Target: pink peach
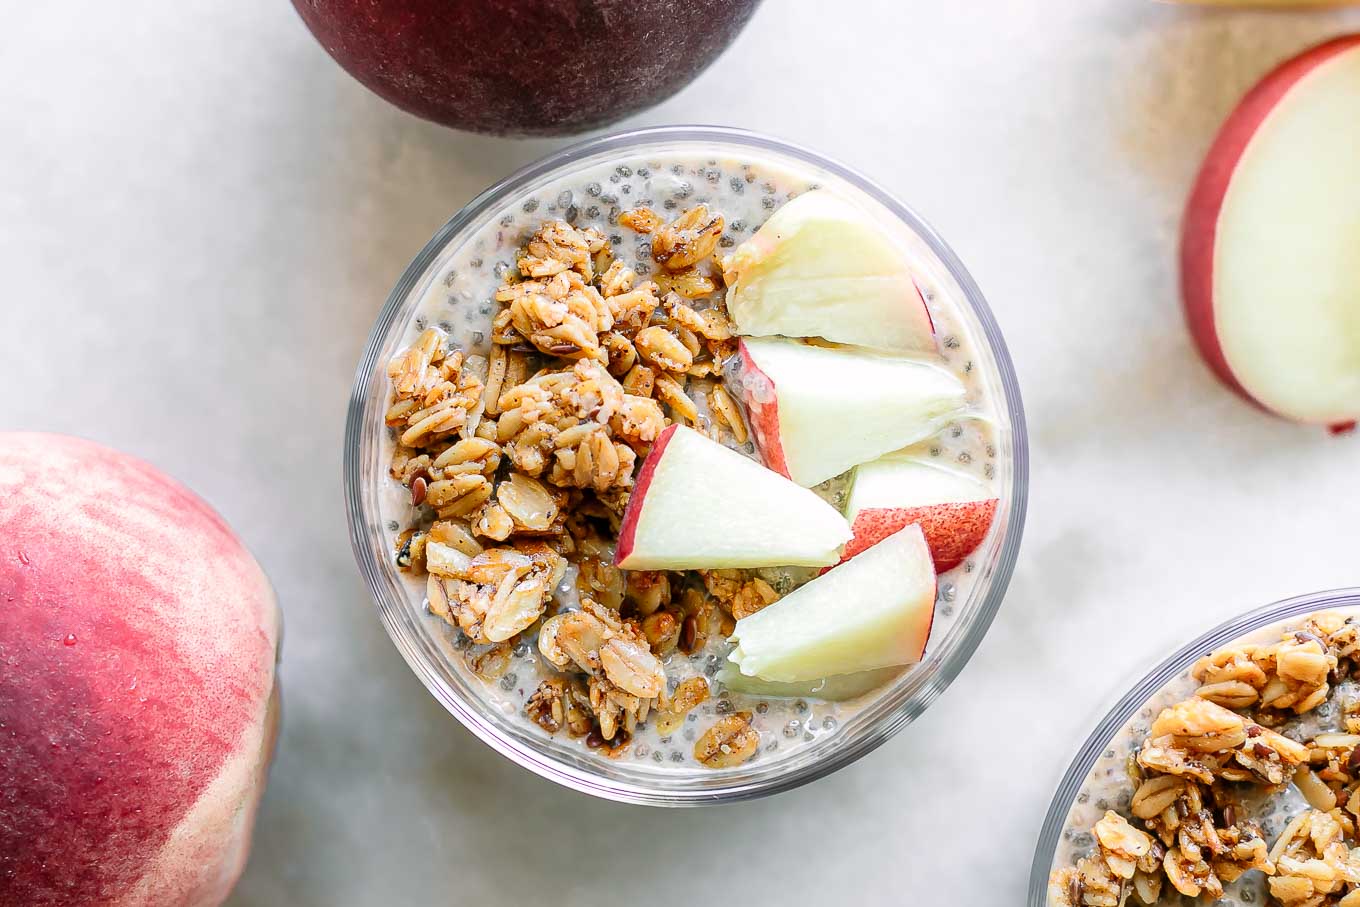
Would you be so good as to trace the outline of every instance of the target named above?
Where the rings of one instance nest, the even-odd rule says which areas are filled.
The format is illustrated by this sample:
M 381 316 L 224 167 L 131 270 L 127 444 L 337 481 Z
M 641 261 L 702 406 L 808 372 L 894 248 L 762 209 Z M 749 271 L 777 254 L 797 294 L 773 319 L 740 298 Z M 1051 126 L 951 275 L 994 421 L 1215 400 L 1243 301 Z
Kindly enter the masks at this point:
M 1305 51 L 1267 74 L 1243 99 L 1223 125 L 1205 159 L 1185 211 L 1180 250 L 1182 294 L 1188 325 L 1203 359 L 1226 385 L 1267 411 L 1298 422 L 1327 425 L 1337 432 L 1353 430 L 1360 415 L 1360 323 L 1355 316 L 1360 273 L 1355 267 L 1360 180 L 1355 151 L 1360 134 L 1360 33 L 1338 38 Z
M 87 441 L 57 435 L 0 433 L 0 906 L 203 907 L 223 902 L 243 869 L 278 722 L 275 658 L 281 628 L 273 593 L 259 566 L 216 512 L 185 488 L 139 460 Z

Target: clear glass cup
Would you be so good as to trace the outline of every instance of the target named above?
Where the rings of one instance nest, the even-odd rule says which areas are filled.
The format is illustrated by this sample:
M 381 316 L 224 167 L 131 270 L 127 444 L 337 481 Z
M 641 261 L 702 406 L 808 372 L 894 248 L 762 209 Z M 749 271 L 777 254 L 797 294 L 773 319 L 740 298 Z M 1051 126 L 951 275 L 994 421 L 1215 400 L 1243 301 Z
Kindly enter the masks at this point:
M 1028 448 L 1018 384 L 1004 342 L 979 289 L 947 245 L 917 215 L 862 175 L 808 150 L 771 138 L 729 128 L 674 126 L 620 133 L 583 142 L 548 156 L 493 185 L 454 216 L 417 255 L 394 288 L 371 333 L 356 375 L 345 432 L 344 483 L 353 550 L 387 631 L 415 673 L 453 715 L 492 748 L 531 771 L 576 790 L 619 801 L 656 805 L 695 805 L 752 798 L 792 788 L 829 773 L 871 751 L 920 714 L 958 674 L 980 642 L 1000 606 L 1017 557 L 1027 500 Z M 843 184 L 876 200 L 918 240 L 919 265 L 966 310 L 961 314 L 977 343 L 982 376 L 994 406 L 998 447 L 995 481 L 1000 499 L 992 533 L 972 559 L 980 576 L 967 597 L 954 603 L 959 616 L 942 639 L 933 639 L 923 661 L 902 675 L 870 705 L 823 739 L 786 757 L 757 760 L 735 769 L 656 772 L 602 757 L 574 742 L 561 742 L 533 733 L 528 725 L 489 707 L 452 664 L 438 637 L 449 629 L 405 589 L 391 555 L 391 533 L 380 518 L 379 491 L 388 480 L 386 463 L 381 461 L 388 387 L 384 364 L 397 352 L 414 311 L 454 249 L 519 199 L 566 173 L 619 158 L 641 155 L 649 150 L 760 156 L 814 172 L 828 184 Z
M 1215 627 L 1173 653 L 1145 675 L 1109 711 L 1079 749 L 1055 792 L 1041 829 L 1032 864 L 1027 901 L 1028 907 L 1047 907 L 1047 884 L 1053 865 L 1069 815 L 1088 777 L 1103 753 L 1140 710 L 1169 684 L 1186 675 L 1197 660 L 1212 651 L 1276 624 L 1324 610 L 1360 609 L 1360 587 L 1307 594 L 1281 601 L 1250 611 Z

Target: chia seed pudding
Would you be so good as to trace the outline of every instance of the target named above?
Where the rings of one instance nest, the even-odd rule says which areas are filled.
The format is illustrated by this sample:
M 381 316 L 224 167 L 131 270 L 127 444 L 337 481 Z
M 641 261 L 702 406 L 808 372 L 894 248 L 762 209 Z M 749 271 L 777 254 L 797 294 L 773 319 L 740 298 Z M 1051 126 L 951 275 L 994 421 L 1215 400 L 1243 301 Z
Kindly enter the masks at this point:
M 1359 902 L 1360 848 L 1353 852 L 1360 798 L 1353 795 L 1360 784 L 1360 685 L 1355 672 L 1360 650 L 1360 608 L 1345 608 L 1272 622 L 1210 652 L 1155 693 L 1111 739 L 1090 770 L 1068 812 L 1052 862 L 1048 896 L 1049 907 L 1103 904 L 1350 905 Z
M 837 176 L 780 160 L 735 156 L 726 150 L 709 154 L 653 152 L 594 164 L 539 185 L 490 212 L 442 252 L 398 347 L 409 351 L 431 342 L 460 357 L 469 381 L 486 382 L 493 371 L 495 320 L 503 308 L 495 296 L 508 281 L 523 280 L 521 257 L 550 221 L 561 221 L 582 236 L 602 234 L 605 247 L 591 255 L 634 272 L 638 282 L 668 278 L 655 259 L 658 234 L 637 231 L 634 211 L 646 208 L 670 222 L 701 205 L 724 220 L 716 255 L 723 255 L 752 235 L 783 204 L 805 192 L 827 186 L 850 197 L 864 195 Z M 703 678 L 709 693 L 684 712 L 623 713 L 628 728 L 606 738 L 597 719 L 582 741 L 601 755 L 648 773 L 733 771 L 735 761 L 697 761 L 696 748 L 714 724 L 738 715 L 756 736 L 718 742 L 754 751 L 739 761 L 782 759 L 834 736 L 914 668 L 892 668 L 798 685 L 744 683 L 728 664 L 730 620 L 715 624 L 692 651 L 670 646 L 661 657 L 667 691 L 660 702 L 694 689 L 692 678 Z M 967 390 L 967 412 L 911 451 L 996 489 L 1011 472 L 996 428 L 994 398 L 1000 383 L 991 354 L 980 347 L 972 318 L 926 261 L 933 260 L 922 240 L 884 211 L 882 220 L 911 262 L 923 262 L 913 273 L 935 327 L 939 350 L 930 360 L 952 372 Z M 501 646 L 478 645 L 460 630 L 426 577 L 415 571 L 404 574 L 405 593 L 423 609 L 445 658 L 493 710 L 546 742 L 558 726 L 571 726 L 573 706 L 588 713 L 587 703 L 559 690 L 545 699 L 538 692 L 562 673 L 543 654 L 539 620 Z M 398 427 L 389 431 L 382 460 L 397 460 L 381 497 L 381 514 L 399 564 L 409 567 L 410 542 L 431 528 L 430 503 L 414 500 L 409 463 L 415 451 L 404 451 Z M 986 577 L 975 556 L 939 577 L 938 598 L 927 654 L 955 628 L 960 609 Z M 742 432 L 718 431 L 724 420 L 704 390 L 721 381 L 719 355 L 714 351 L 715 375 L 689 383 L 694 427 L 758 462 L 756 447 Z M 547 616 L 579 612 L 583 586 L 598 599 L 600 564 L 591 564 L 587 576 L 572 555 L 554 578 Z M 815 569 L 762 567 L 742 578 L 747 593 L 757 580 L 779 597 L 813 578 Z M 839 510 L 846 503 L 848 472 L 813 489 Z M 711 293 L 686 296 L 698 314 L 721 309 L 721 283 Z M 858 202 L 876 210 L 878 204 L 863 196 Z M 422 478 L 419 498 L 433 485 Z M 613 550 L 598 553 L 605 564 Z

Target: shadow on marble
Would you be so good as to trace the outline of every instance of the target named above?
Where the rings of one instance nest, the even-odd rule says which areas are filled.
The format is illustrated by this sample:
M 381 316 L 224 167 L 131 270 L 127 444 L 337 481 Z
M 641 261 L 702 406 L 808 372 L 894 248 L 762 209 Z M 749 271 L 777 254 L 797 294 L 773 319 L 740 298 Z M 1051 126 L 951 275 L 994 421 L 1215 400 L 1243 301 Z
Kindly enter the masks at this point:
M 1149 180 L 1149 186 L 1180 203 L 1220 125 L 1250 87 L 1276 65 L 1312 45 L 1360 25 L 1355 13 L 1316 10 L 1299 12 L 1180 9 L 1167 8 L 1162 16 L 1143 18 L 1127 52 L 1111 61 L 1117 68 L 1110 105 L 1123 114 L 1118 145 L 1131 165 Z

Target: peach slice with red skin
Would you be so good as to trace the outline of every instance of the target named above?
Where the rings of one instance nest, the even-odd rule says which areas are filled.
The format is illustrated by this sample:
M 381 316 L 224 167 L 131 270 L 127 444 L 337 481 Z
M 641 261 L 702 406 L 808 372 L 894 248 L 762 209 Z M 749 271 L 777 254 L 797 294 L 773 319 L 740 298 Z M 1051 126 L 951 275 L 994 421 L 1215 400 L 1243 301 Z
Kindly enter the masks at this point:
M 1181 245 L 1181 279 L 1187 321 L 1201 354 L 1221 380 L 1251 402 L 1288 419 L 1348 430 L 1360 415 L 1360 269 L 1355 266 L 1360 243 L 1360 170 L 1355 153 L 1360 144 L 1360 35 L 1350 35 L 1314 47 L 1278 67 L 1249 92 L 1223 125 L 1204 163 L 1186 208 Z
M 939 574 L 957 566 L 985 540 L 1000 501 L 984 483 L 964 474 L 910 456 L 889 456 L 857 467 L 847 504 L 846 514 L 855 536 L 846 547 L 844 559 L 851 558 L 888 536 L 911 524 L 920 524 Z
M 857 348 L 816 346 L 780 338 L 744 338 L 739 346 L 739 373 L 735 382 L 756 444 L 766 465 L 801 485 L 810 487 L 863 463 L 933 435 L 966 409 L 966 392 L 960 381 L 944 368 L 920 360 L 885 356 Z
M 197 497 L 147 464 L 91 442 L 55 435 L 0 433 L 0 807 L 0 905 L 139 907 L 212 907 L 223 902 L 243 868 L 277 728 L 278 700 L 274 669 L 280 624 L 273 594 L 259 567 L 221 518 Z
M 614 563 L 627 570 L 674 570 L 785 566 L 820 566 L 834 564 L 851 535 L 847 522 L 834 508 L 812 492 L 687 427 L 676 424 L 666 428 L 656 440 L 641 467 L 622 520 Z
M 812 580 L 767 607 L 738 621 L 731 638 L 737 644 L 728 659 L 745 675 L 772 682 L 795 683 L 916 663 L 923 657 L 933 620 L 936 597 L 936 573 L 921 527 L 912 525 L 890 536 L 857 556 Z
M 866 209 L 828 190 L 808 190 L 780 207 L 755 234 L 724 260 L 727 308 L 742 335 L 816 338 L 897 353 L 931 353 L 938 351 L 933 322 L 903 249 L 892 237 L 897 224 L 876 218 Z

